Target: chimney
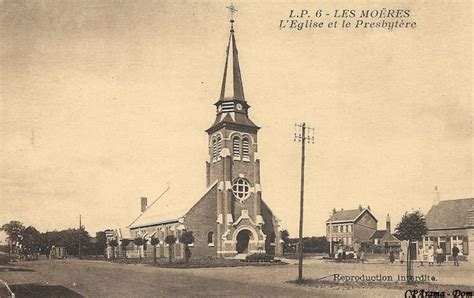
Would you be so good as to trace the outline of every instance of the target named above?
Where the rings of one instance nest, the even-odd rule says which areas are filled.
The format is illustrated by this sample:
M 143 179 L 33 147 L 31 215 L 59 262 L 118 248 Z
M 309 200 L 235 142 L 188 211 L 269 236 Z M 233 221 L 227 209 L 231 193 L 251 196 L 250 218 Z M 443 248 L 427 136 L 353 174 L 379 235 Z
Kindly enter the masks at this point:
M 367 208 L 370 212 L 371 210 L 370 205 L 368 205 Z
M 433 205 L 437 205 L 439 203 L 440 199 L 440 193 L 438 187 L 439 186 L 435 186 L 434 194 L 433 199 Z
M 333 207 L 332 214 L 334 215 L 336 213 L 336 209 L 334 208 Z
M 147 197 L 141 197 L 141 212 L 144 212 L 146 210 L 147 206 Z
M 359 204 L 358 210 L 359 208 L 359 213 L 361 213 L 363 209 L 361 205 Z
M 391 220 L 389 214 L 387 214 L 386 221 L 386 229 L 390 234 L 391 232 Z

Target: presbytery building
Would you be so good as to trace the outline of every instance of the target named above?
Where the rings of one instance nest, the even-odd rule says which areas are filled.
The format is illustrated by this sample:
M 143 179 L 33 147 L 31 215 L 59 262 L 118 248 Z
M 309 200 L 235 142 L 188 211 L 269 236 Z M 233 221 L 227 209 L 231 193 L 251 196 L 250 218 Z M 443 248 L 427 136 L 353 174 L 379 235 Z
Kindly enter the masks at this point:
M 326 222 L 326 237 L 330 243 L 330 251 L 333 252 L 341 245 L 348 247 L 353 247 L 354 243 L 371 242 L 370 238 L 377 229 L 377 220 L 371 211 L 370 206 L 364 209 L 361 205 L 356 209 L 345 210 L 343 209 L 337 211 L 333 209 L 331 216 Z

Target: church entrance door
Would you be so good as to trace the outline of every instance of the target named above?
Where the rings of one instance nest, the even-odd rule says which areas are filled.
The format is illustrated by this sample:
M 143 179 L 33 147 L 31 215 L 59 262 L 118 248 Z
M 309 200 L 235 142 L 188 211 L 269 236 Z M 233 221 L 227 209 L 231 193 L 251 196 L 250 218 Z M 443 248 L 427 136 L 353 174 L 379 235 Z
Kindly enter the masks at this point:
M 237 235 L 237 242 L 236 249 L 238 253 L 239 254 L 244 253 L 248 253 L 248 249 L 251 232 L 248 230 L 241 230 Z

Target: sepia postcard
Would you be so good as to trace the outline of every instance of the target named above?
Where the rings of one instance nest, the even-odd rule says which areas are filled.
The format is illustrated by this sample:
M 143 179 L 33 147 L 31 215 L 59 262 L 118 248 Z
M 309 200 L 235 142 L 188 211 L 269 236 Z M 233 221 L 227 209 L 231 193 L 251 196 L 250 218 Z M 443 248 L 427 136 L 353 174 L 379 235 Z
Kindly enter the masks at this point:
M 167 296 L 472 297 L 474 290 L 473 78 L 473 4 L 471 0 L 447 1 L 376 0 L 372 1 L 292 1 L 50 0 L 0 0 L 0 297 L 163 297 Z

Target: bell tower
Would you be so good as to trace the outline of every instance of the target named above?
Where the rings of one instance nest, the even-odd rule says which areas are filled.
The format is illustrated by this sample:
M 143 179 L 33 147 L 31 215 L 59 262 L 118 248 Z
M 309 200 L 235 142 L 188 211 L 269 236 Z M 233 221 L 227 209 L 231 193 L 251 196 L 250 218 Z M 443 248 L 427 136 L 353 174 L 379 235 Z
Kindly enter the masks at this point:
M 236 11 L 232 4 L 229 8 L 231 13 L 230 26 L 230 32 L 228 40 L 220 96 L 215 104 L 216 110 L 216 117 L 214 123 L 206 130 L 209 140 L 209 158 L 206 162 L 207 182 L 208 187 L 217 180 L 218 189 L 216 201 L 217 207 L 216 221 L 217 227 L 217 251 L 222 256 L 231 256 L 237 253 L 250 253 L 265 249 L 265 236 L 261 229 L 264 222 L 261 211 L 260 161 L 258 157 L 257 133 L 260 128 L 249 118 L 249 105 L 245 98 L 234 29 L 234 22 L 233 15 Z

